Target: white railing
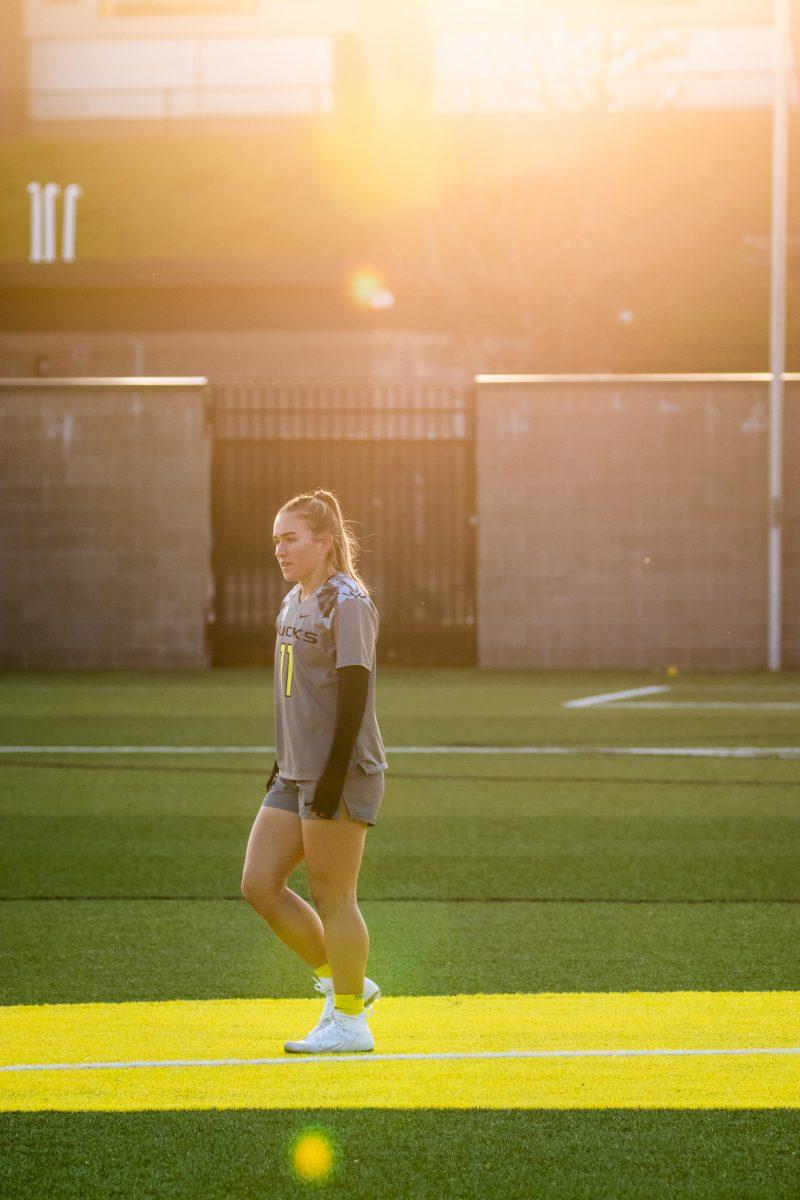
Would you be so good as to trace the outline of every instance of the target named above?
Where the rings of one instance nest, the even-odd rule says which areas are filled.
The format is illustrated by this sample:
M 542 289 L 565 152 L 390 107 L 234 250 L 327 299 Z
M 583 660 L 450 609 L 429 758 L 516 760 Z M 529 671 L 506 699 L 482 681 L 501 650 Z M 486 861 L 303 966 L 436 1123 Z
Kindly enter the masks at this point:
M 59 388 L 158 388 L 202 388 L 208 385 L 209 379 L 204 376 L 191 377 L 179 376 L 119 376 L 55 377 L 38 376 L 34 377 L 0 377 L 0 388 L 9 389 L 29 388 L 34 389 Z
M 495 384 L 526 384 L 585 383 L 612 384 L 625 382 L 638 383 L 669 382 L 708 383 L 722 382 L 727 383 L 747 382 L 752 383 L 769 383 L 773 379 L 770 372 L 754 372 L 750 373 L 662 373 L 610 374 L 595 373 L 589 374 L 494 374 L 476 375 L 475 382 L 480 385 Z M 783 373 L 780 378 L 785 382 L 800 382 L 800 373 Z

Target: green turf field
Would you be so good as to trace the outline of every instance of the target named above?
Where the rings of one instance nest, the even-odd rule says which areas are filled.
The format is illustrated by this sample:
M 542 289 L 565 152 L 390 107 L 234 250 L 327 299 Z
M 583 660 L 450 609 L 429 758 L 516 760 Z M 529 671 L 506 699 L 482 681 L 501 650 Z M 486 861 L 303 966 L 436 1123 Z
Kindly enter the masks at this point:
M 615 993 L 797 993 L 800 987 L 800 673 L 534 672 L 381 668 L 376 703 L 390 767 L 378 825 L 369 831 L 358 893 L 372 943 L 368 970 L 386 993 L 372 1024 L 381 1051 L 381 1007 L 418 998 L 595 994 L 613 1007 Z M 271 747 L 271 673 L 260 669 L 191 672 L 13 672 L 0 676 L 2 814 L 0 1005 L 21 1006 L 163 1002 L 313 998 L 308 971 L 273 935 L 239 892 L 243 851 L 273 756 L 267 752 L 137 753 L 135 747 Z M 798 1195 L 800 1110 L 795 1104 L 633 1107 L 609 1074 L 608 1104 L 536 1107 L 524 1093 L 505 1107 L 486 1107 L 478 1097 L 407 1107 L 401 1092 L 395 1105 L 187 1107 L 130 1111 L 48 1111 L 4 1111 L 0 1195 L 12 1197 L 293 1197 L 320 1192 L 339 1197 L 589 1197 L 790 1198 Z M 322 1131 L 335 1151 L 327 1183 L 303 1182 L 289 1161 L 294 1139 L 308 1128 Z M 601 754 L 600 749 L 759 749 L 762 756 Z M 666 692 L 576 708 L 563 707 L 568 700 L 658 685 Z M 124 753 L 22 752 L 21 747 L 131 747 Z M 500 753 L 402 753 L 400 747 L 500 748 Z M 569 1025 L 547 1032 L 550 1046 L 571 1047 Z M 538 1047 L 540 1032 L 520 1026 L 519 1048 Z M 65 1061 L 56 1048 L 38 1057 L 32 1041 L 29 1062 Z M 514 754 L 519 746 L 559 748 L 563 754 Z M 302 866 L 290 884 L 308 898 Z M 692 1066 L 702 1096 L 704 1059 Z M 800 1027 L 785 1044 L 800 1047 Z

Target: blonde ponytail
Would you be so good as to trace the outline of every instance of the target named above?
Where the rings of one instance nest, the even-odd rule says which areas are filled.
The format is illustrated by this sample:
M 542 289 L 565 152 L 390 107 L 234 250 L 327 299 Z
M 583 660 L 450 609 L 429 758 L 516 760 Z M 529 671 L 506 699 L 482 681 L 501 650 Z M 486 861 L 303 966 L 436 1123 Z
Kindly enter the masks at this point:
M 348 574 L 367 595 L 371 596 L 371 590 L 357 572 L 356 566 L 362 550 L 358 539 L 343 516 L 338 498 L 331 490 L 317 489 L 312 493 L 300 493 L 282 506 L 280 512 L 294 512 L 305 520 L 315 538 L 330 533 L 333 539 L 330 555 L 332 570 Z

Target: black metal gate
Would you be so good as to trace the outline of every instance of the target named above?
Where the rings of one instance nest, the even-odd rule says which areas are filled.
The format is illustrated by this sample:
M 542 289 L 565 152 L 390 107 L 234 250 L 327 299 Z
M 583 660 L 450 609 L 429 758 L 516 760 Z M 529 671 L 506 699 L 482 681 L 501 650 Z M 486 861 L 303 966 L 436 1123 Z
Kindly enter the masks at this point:
M 412 665 L 474 664 L 476 660 L 475 615 L 475 569 L 476 515 L 473 460 L 473 398 L 469 391 L 446 386 L 323 384 L 238 384 L 214 387 L 212 407 L 212 562 L 214 594 L 209 623 L 211 660 L 215 665 L 272 664 L 276 615 L 288 588 L 274 558 L 272 527 L 277 510 L 294 494 L 320 487 L 334 490 L 364 549 L 358 568 L 370 585 L 380 616 L 378 662 Z

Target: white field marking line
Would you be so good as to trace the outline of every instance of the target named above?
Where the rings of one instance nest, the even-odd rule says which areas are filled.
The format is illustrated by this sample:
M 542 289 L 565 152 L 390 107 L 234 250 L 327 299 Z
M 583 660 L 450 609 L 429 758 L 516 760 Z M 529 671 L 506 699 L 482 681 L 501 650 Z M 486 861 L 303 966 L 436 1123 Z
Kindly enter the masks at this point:
M 102 690 L 114 691 L 121 695 L 133 690 L 153 691 L 153 683 L 139 684 L 91 684 L 75 681 L 58 684 L 43 684 L 11 683 L 0 680 L 0 693 L 5 691 L 17 693 L 24 692 L 78 691 L 83 692 Z M 679 685 L 681 692 L 740 692 L 751 693 L 757 690 L 788 692 L 800 692 L 800 685 L 770 681 L 763 685 L 757 683 L 749 685 L 718 684 L 712 681 L 702 684 L 692 684 L 681 681 Z M 197 684 L 174 684 L 168 685 L 183 695 L 189 690 L 204 694 L 209 690 L 224 690 L 227 685 L 213 683 L 209 685 Z M 254 690 L 261 690 L 259 685 L 253 685 Z
M 615 708 L 626 709 L 697 709 L 796 710 L 800 709 L 800 702 L 778 701 L 774 702 L 700 701 L 674 701 L 662 702 L 641 701 L 629 703 L 622 702 L 614 705 Z
M 776 747 L 670 747 L 538 746 L 463 746 L 406 746 L 386 747 L 387 754 L 450 755 L 583 755 L 597 754 L 647 756 L 737 758 L 773 758 L 789 759 L 800 758 L 800 746 Z M 275 748 L 271 746 L 89 746 L 8 745 L 0 747 L 0 753 L 41 754 L 55 753 L 70 754 L 178 754 L 201 755 L 236 754 L 273 755 Z
M 283 1057 L 240 1059 L 234 1058 L 224 1059 L 148 1060 L 69 1063 L 27 1064 L 0 1065 L 1 1072 L 52 1071 L 178 1067 L 201 1067 L 275 1065 L 295 1063 L 343 1061 L 350 1062 L 504 1059 L 533 1059 L 607 1057 L 696 1056 L 800 1054 L 800 1045 L 795 1047 L 638 1049 L 603 1049 L 535 1051 L 412 1053 L 378 1054 L 363 1052 L 350 1054 L 330 1053 L 317 1055 L 289 1052 Z
M 663 693 L 671 690 L 667 684 L 658 686 L 650 686 L 584 697 L 562 702 L 562 706 L 571 708 L 596 706 L 625 698 Z
M 116 691 L 121 695 L 129 691 L 151 691 L 159 685 L 155 683 L 86 683 L 79 679 L 69 679 L 64 683 L 12 683 L 5 679 L 0 679 L 0 691 Z M 183 692 L 190 691 L 206 692 L 227 689 L 223 683 L 200 684 L 194 683 L 168 683 L 169 688 Z M 259 684 L 251 684 L 252 688 L 259 690 Z
M 700 693 L 717 692 L 744 692 L 750 694 L 757 691 L 778 692 L 800 692 L 800 685 L 770 681 L 763 684 L 757 683 L 748 685 L 744 684 L 739 685 L 719 683 L 713 681 L 709 681 L 704 684 L 695 684 L 680 682 L 678 686 L 681 692 L 696 692 Z

